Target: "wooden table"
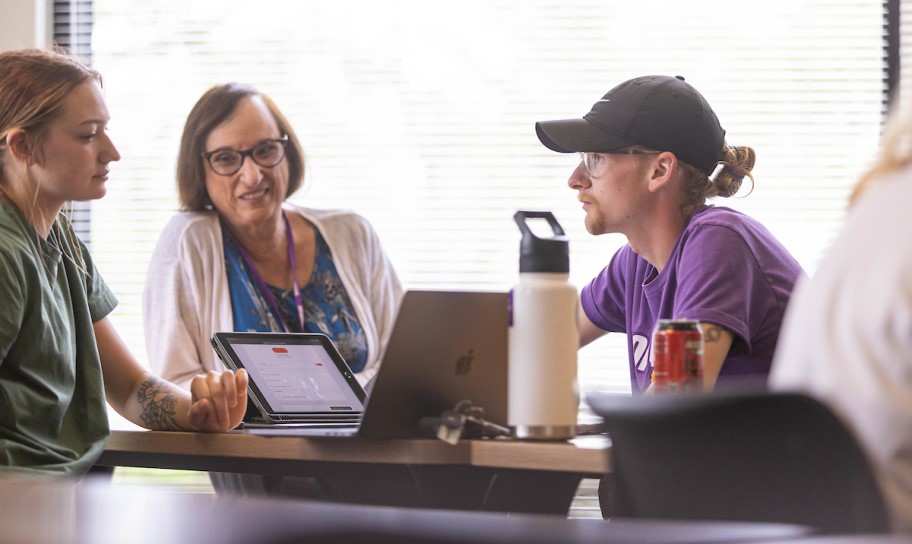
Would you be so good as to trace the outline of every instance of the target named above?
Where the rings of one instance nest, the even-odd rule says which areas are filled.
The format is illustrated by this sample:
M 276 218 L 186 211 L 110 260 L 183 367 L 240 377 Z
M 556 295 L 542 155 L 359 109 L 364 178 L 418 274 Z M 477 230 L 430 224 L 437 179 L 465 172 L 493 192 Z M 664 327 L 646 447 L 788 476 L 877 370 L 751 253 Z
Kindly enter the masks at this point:
M 351 437 L 308 438 L 292 436 L 261 436 L 245 430 L 218 434 L 144 431 L 114 431 L 98 465 L 340 478 L 355 482 L 381 478 L 407 470 L 418 484 L 420 499 L 415 505 L 424 507 L 534 513 L 566 514 L 581 479 L 585 477 L 600 477 L 609 472 L 608 440 L 603 437 L 582 437 L 570 442 L 527 442 L 497 439 L 465 440 L 454 446 L 435 439 L 374 440 Z M 396 497 L 388 497 L 394 505 Z
M 238 544 L 252 542 L 259 544 L 288 544 L 293 542 L 395 544 L 427 543 L 448 544 L 528 544 L 624 542 L 628 544 L 770 542 L 807 535 L 807 529 L 789 525 L 760 523 L 629 520 L 575 520 L 520 514 L 506 516 L 501 514 L 368 506 L 201 494 L 177 494 L 142 486 L 122 486 L 90 481 L 80 484 L 69 480 L 21 481 L 0 478 L 0 540 L 5 544 L 100 544 L 128 542 L 132 544 Z

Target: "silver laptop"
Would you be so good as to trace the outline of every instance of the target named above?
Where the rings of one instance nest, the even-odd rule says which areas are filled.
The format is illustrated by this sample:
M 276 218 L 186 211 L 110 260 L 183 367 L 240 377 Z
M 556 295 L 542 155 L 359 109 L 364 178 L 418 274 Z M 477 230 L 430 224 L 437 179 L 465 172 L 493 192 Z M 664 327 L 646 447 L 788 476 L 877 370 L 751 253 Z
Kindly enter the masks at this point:
M 263 424 L 251 429 L 251 433 L 314 436 L 358 436 L 372 438 L 409 438 L 427 435 L 418 424 L 423 417 L 435 417 L 465 400 L 481 408 L 485 419 L 503 425 L 507 424 L 507 351 L 508 313 L 506 293 L 471 291 L 409 290 L 404 295 L 390 339 L 378 372 L 368 387 L 370 395 L 360 414 L 356 403 L 359 387 L 354 387 L 346 374 L 349 368 L 333 365 L 343 376 L 335 383 L 350 402 L 333 405 L 325 404 L 316 407 L 316 411 L 296 409 L 302 404 L 276 404 L 264 393 L 274 386 L 250 372 L 249 362 L 237 361 L 230 350 L 219 348 L 219 337 L 230 343 L 244 339 L 244 335 L 260 335 L 263 340 L 279 341 L 286 336 L 302 337 L 323 335 L 287 335 L 283 333 L 216 333 L 212 343 L 229 368 L 247 367 L 251 377 L 250 393 L 264 417 Z M 321 339 L 320 344 L 331 360 L 339 354 L 334 348 L 330 350 Z M 360 421 L 340 422 L 339 415 L 352 416 Z
M 484 410 L 483 418 L 504 426 L 507 422 L 507 366 L 508 294 L 499 292 L 459 291 L 413 291 L 405 293 L 379 372 L 369 386 L 370 394 L 359 435 L 372 438 L 402 438 L 422 436 L 418 421 L 423 417 L 433 417 L 465 400 Z

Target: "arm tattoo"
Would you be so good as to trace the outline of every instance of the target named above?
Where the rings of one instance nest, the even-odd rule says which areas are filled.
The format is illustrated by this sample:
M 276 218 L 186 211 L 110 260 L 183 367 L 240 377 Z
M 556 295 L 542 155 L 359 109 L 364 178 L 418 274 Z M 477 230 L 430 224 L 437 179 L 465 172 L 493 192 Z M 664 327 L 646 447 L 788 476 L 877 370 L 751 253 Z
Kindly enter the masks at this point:
M 180 430 L 175 416 L 176 412 L 177 398 L 171 394 L 160 380 L 151 377 L 139 387 L 137 394 L 137 400 L 142 407 L 141 419 L 148 428 L 154 430 Z
M 722 329 L 718 326 L 714 325 L 704 326 L 703 329 L 704 338 L 704 342 L 716 342 L 720 341 Z

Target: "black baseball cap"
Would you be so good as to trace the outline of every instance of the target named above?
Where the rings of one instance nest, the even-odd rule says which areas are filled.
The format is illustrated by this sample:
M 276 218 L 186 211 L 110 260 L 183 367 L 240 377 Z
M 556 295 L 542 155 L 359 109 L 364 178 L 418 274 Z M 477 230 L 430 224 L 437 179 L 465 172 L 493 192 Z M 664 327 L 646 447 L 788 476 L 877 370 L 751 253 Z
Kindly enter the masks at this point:
M 536 122 L 536 135 L 546 147 L 561 153 L 609 151 L 638 144 L 653 149 L 672 152 L 682 161 L 711 175 L 717 165 L 724 140 L 725 133 L 712 109 L 702 95 L 680 76 L 673 77 L 653 75 L 632 79 L 618 85 L 603 96 L 583 118 Z

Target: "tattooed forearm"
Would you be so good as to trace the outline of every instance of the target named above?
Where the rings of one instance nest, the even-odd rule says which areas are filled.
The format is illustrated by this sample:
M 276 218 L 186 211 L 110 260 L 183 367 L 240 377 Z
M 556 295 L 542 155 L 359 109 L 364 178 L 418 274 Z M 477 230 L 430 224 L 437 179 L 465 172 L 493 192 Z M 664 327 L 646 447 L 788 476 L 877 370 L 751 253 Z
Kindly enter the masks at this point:
M 142 407 L 141 419 L 149 429 L 158 430 L 180 430 L 175 416 L 176 412 L 177 398 L 171 393 L 167 389 L 161 381 L 151 377 L 138 388 L 137 399 Z
M 718 326 L 714 325 L 709 325 L 703 324 L 702 328 L 703 330 L 704 342 L 720 342 L 722 335 L 722 328 Z

